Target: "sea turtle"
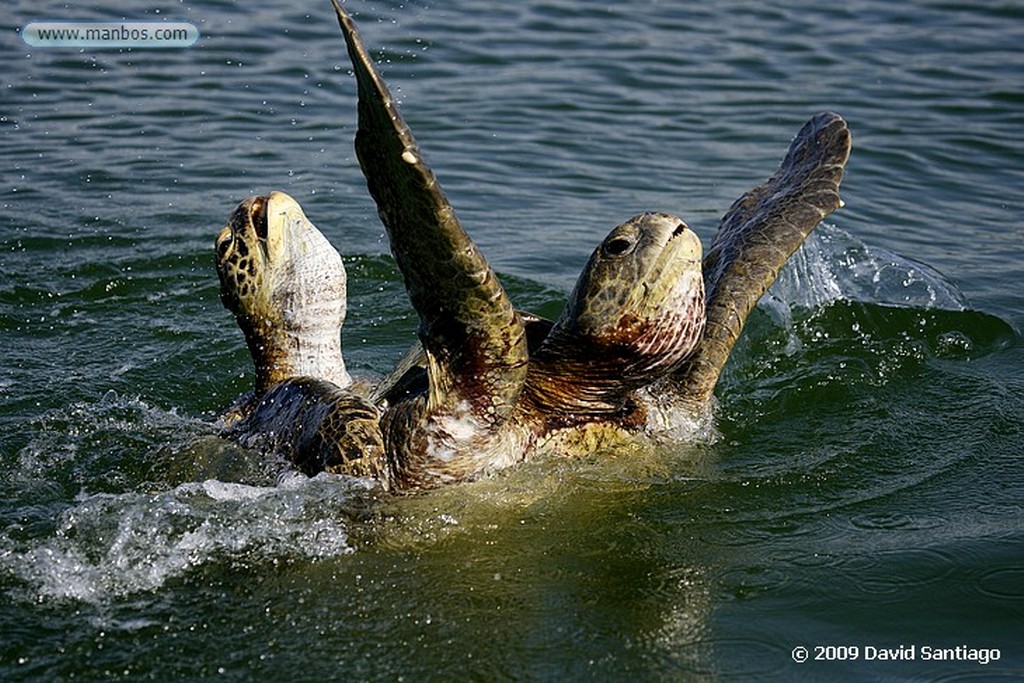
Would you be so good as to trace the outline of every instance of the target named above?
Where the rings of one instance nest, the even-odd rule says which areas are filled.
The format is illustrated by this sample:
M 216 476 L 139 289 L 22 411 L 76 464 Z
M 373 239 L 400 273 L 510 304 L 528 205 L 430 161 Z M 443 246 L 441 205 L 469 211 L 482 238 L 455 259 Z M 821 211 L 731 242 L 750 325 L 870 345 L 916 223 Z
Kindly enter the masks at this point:
M 226 436 L 246 446 L 277 452 L 291 459 L 301 469 L 311 475 L 323 470 L 375 477 L 387 485 L 386 460 L 379 425 L 380 410 L 367 394 L 367 387 L 354 384 L 343 362 L 340 330 L 346 314 L 346 274 L 341 256 L 305 215 L 298 203 L 284 192 L 271 192 L 268 196 L 250 197 L 241 202 L 216 238 L 215 247 L 221 299 L 242 329 L 255 366 L 255 389 L 222 414 L 220 422 Z
M 776 174 L 732 204 L 701 267 L 700 242 L 683 221 L 669 214 L 644 213 L 614 229 L 594 253 L 563 312 L 533 352 L 528 349 L 527 324 L 456 217 L 344 8 L 332 0 L 351 58 L 358 89 L 357 155 L 420 323 L 419 336 L 425 356 L 426 381 L 392 397 L 380 424 L 395 487 L 427 487 L 470 478 L 511 464 L 539 451 L 574 452 L 676 432 L 681 419 L 707 413 L 715 382 L 750 310 L 775 278 L 780 267 L 821 219 L 840 206 L 838 187 L 849 152 L 850 135 L 843 118 L 829 112 L 814 117 L 800 130 Z

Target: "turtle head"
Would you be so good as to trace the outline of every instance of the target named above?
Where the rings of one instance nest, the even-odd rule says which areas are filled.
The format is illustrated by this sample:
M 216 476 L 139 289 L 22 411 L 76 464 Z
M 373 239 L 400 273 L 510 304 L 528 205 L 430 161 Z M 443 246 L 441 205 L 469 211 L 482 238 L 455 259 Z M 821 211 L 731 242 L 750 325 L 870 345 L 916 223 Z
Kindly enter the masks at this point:
M 343 386 L 351 383 L 341 356 L 340 330 L 346 314 L 346 275 L 341 256 L 319 230 L 310 222 L 297 202 L 285 193 L 275 191 L 266 196 L 249 197 L 240 203 L 215 239 L 216 261 L 222 303 L 234 314 L 245 336 L 256 367 L 257 392 L 262 392 L 274 384 L 293 376 L 315 376 Z
M 615 228 L 594 252 L 576 285 L 558 323 L 590 344 L 621 358 L 629 375 L 670 368 L 685 358 L 696 346 L 703 328 L 704 304 L 700 240 L 679 217 L 661 213 L 644 213 Z
M 548 409 L 562 407 L 577 412 L 614 409 L 623 395 L 670 372 L 692 353 L 699 341 L 704 326 L 704 302 L 700 240 L 679 217 L 662 213 L 644 213 L 615 228 L 593 253 L 556 324 L 531 360 L 534 395 Z

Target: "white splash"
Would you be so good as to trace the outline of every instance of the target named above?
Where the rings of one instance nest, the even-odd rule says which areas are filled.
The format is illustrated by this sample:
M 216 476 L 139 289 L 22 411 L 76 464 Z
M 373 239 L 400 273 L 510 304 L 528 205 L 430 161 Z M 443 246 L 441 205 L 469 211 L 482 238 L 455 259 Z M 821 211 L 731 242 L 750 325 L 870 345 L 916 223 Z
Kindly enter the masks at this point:
M 950 281 L 930 266 L 862 242 L 834 225 L 823 223 L 788 261 L 761 304 L 788 319 L 791 306 L 814 308 L 842 299 L 898 307 L 961 311 L 967 308 L 966 298 Z
M 353 498 L 370 489 L 370 483 L 328 475 L 313 478 L 290 479 L 278 486 L 260 487 L 211 480 L 184 484 L 164 493 L 84 494 L 60 514 L 53 535 L 25 542 L 0 537 L 0 571 L 9 572 L 29 586 L 27 600 L 38 601 L 70 599 L 99 604 L 118 597 L 160 588 L 167 582 L 209 563 L 248 565 L 291 559 L 317 560 L 352 553 L 347 537 Z

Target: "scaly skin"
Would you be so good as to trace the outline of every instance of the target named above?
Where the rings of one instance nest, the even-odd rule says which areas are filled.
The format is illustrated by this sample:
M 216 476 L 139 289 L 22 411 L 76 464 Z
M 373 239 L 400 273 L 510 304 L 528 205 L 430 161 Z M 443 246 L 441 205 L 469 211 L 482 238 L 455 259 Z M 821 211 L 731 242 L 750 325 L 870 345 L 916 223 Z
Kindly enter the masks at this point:
M 286 456 L 308 475 L 326 471 L 373 477 L 388 488 L 391 479 L 379 426 L 380 411 L 370 400 L 356 393 L 343 363 L 340 331 L 346 312 L 346 273 L 340 256 L 289 195 L 275 191 L 266 197 L 251 197 L 241 202 L 216 240 L 215 247 L 222 302 L 232 312 L 244 334 L 256 369 L 255 391 L 238 402 L 221 417 L 225 436 L 247 446 Z
M 419 338 L 426 356 L 428 390 L 409 397 L 389 409 L 382 424 L 386 445 L 403 486 L 430 486 L 474 476 L 485 470 L 505 466 L 523 458 L 523 447 L 504 443 L 503 429 L 518 403 L 526 375 L 528 355 L 524 323 L 482 255 L 463 229 L 371 60 L 369 59 L 349 15 L 335 2 L 338 19 L 345 37 L 359 89 L 359 126 L 355 142 L 356 152 L 413 305 L 420 318 Z
M 310 477 L 322 471 L 376 479 L 386 490 L 391 484 L 391 473 L 385 454 L 379 426 L 380 412 L 375 405 L 359 394 L 316 377 L 293 377 L 278 384 L 262 395 L 242 419 L 224 431 L 225 436 L 246 447 L 285 457 Z
M 715 382 L 750 310 L 775 278 L 779 268 L 823 217 L 839 206 L 838 185 L 849 150 L 849 136 L 844 121 L 834 113 L 816 116 L 798 135 L 776 175 L 738 201 L 727 214 L 701 270 L 699 242 L 680 220 L 666 214 L 646 214 L 616 228 L 592 257 L 558 322 L 531 352 L 525 369 L 523 324 L 491 270 L 457 220 L 344 9 L 332 0 L 352 60 L 359 93 L 359 124 L 356 151 L 420 321 L 420 337 L 426 355 L 426 389 L 399 394 L 382 422 L 389 455 L 402 487 L 430 486 L 476 476 L 540 452 L 574 453 L 644 441 L 708 410 Z M 707 331 L 701 339 L 705 319 L 702 287 L 708 294 Z
M 703 264 L 707 304 L 707 321 L 705 331 L 695 354 L 655 390 L 679 397 L 682 407 L 673 408 L 697 412 L 711 403 L 714 387 L 749 314 L 776 278 L 783 265 L 824 218 L 842 206 L 839 188 L 851 148 L 851 137 L 846 122 L 836 113 L 820 113 L 804 125 L 795 137 L 777 171 L 763 184 L 747 192 L 733 204 L 723 218 Z
M 346 313 L 346 274 L 340 255 L 306 217 L 294 199 L 281 192 L 272 192 L 268 197 L 250 197 L 241 202 L 217 237 L 215 245 L 217 270 L 221 285 L 221 301 L 233 313 L 243 332 L 255 366 L 257 395 L 278 383 L 294 376 L 315 376 L 344 387 L 353 383 L 343 361 L 340 332 Z
M 524 323 L 480 253 L 462 228 L 363 45 L 349 16 L 334 2 L 359 88 L 357 155 L 420 321 L 419 337 L 425 353 L 427 387 L 391 405 L 382 422 L 386 446 L 401 487 L 426 487 L 470 478 L 524 459 L 560 431 L 593 431 L 593 422 L 614 431 L 632 431 L 638 424 L 630 402 L 632 390 L 678 364 L 695 345 L 703 322 L 699 240 L 680 219 L 664 214 L 643 214 L 615 229 L 591 259 L 567 313 L 532 359 L 528 359 Z M 599 372 L 583 373 L 595 355 L 606 361 Z M 546 402 L 555 397 L 568 400 L 555 415 Z M 525 394 L 528 369 L 533 380 Z
M 549 425 L 618 420 L 631 410 L 633 392 L 671 371 L 694 350 L 704 326 L 704 301 L 699 238 L 678 218 L 668 214 L 645 213 L 614 229 L 592 255 L 559 318 L 537 350 L 531 354 L 524 401 L 543 415 Z
M 322 342 L 295 344 L 294 339 L 327 339 L 321 332 L 309 336 L 310 320 L 324 317 L 316 308 L 338 298 L 337 289 L 320 298 L 281 294 L 297 283 L 307 295 L 318 290 L 300 276 L 331 258 L 321 247 L 294 260 L 274 256 L 300 239 L 268 236 L 267 199 L 246 200 L 217 240 L 224 303 L 236 313 L 256 363 L 258 402 L 232 435 L 247 445 L 268 440 L 311 474 L 322 469 L 374 477 L 396 489 L 428 487 L 471 478 L 540 452 L 577 453 L 647 444 L 680 421 L 707 413 L 716 380 L 750 310 L 775 278 L 780 267 L 822 218 L 839 206 L 838 186 L 849 151 L 849 133 L 840 116 L 819 114 L 797 135 L 777 174 L 736 202 L 725 217 L 700 270 L 700 243 L 679 218 L 666 214 L 643 214 L 615 229 L 595 252 L 556 324 L 529 318 L 530 352 L 523 316 L 516 312 L 487 263 L 460 225 L 342 7 L 333 0 L 360 86 L 357 153 L 420 321 L 425 370 L 414 366 L 379 393 L 392 404 L 377 431 L 376 410 L 369 402 L 319 377 L 341 369 L 336 383 L 348 382 L 339 350 L 321 353 Z M 302 216 L 296 204 L 280 215 Z M 706 332 L 703 290 L 708 294 Z M 339 296 L 344 316 L 344 277 Z M 296 377 L 310 369 L 315 378 Z

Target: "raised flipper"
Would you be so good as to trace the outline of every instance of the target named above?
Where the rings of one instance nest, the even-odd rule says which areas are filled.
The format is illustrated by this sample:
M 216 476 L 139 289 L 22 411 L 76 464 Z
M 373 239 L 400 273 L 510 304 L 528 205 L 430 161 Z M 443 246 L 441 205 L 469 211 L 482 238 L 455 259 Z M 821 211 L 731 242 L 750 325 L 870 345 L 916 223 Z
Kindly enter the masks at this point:
M 821 113 L 812 118 L 797 134 L 777 172 L 763 184 L 746 193 L 733 204 L 722 220 L 712 244 L 703 261 L 707 319 L 704 335 L 694 355 L 674 373 L 670 380 L 681 398 L 696 406 L 704 406 L 709 400 L 719 376 L 750 312 L 777 277 L 780 269 L 822 219 L 841 206 L 839 186 L 850 151 L 851 137 L 845 121 L 836 113 Z
M 358 129 L 355 141 L 357 156 L 391 243 L 392 253 L 403 274 L 410 299 L 420 318 L 419 336 L 429 360 L 429 411 L 440 402 L 448 405 L 467 404 L 474 416 L 494 423 L 506 417 L 521 391 L 526 372 L 527 348 L 523 322 L 487 262 L 462 227 L 431 170 L 423 160 L 416 143 L 375 66 L 364 47 L 352 21 L 337 0 L 332 0 L 348 49 L 358 86 Z

